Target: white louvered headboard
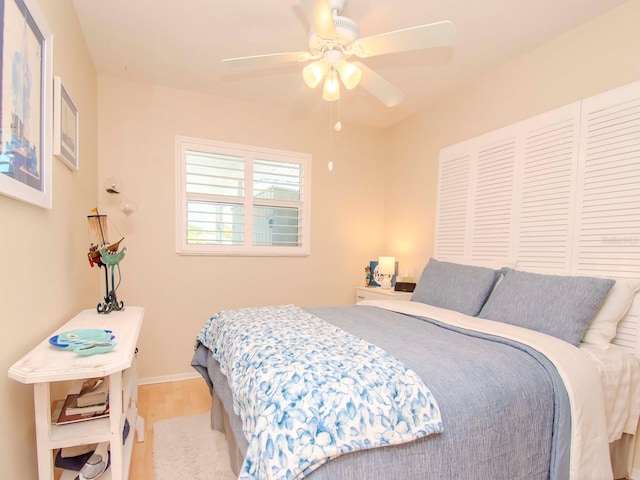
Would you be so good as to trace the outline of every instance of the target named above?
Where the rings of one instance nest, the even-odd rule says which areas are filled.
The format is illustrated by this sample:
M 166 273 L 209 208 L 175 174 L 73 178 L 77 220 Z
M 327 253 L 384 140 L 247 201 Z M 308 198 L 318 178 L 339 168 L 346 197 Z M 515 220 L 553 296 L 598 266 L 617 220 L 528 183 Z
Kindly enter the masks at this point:
M 434 255 L 437 259 L 481 264 L 486 262 L 516 266 L 521 269 L 553 274 L 597 276 L 611 278 L 640 278 L 640 82 L 635 82 L 441 150 L 438 183 L 438 201 Z M 640 356 L 640 293 L 620 325 L 614 343 Z

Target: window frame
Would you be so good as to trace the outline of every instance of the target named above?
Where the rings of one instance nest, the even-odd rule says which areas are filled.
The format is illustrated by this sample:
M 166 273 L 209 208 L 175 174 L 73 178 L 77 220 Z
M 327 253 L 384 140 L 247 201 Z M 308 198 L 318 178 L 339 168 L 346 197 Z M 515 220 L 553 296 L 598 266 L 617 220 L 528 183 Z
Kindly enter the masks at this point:
M 175 140 L 176 243 L 176 252 L 181 255 L 240 256 L 308 256 L 310 252 L 310 228 L 311 154 L 265 148 L 177 135 Z M 187 192 L 186 151 L 193 151 L 242 157 L 245 161 L 245 190 L 243 200 L 245 213 L 243 245 L 219 245 L 189 244 L 187 236 L 187 207 L 189 200 L 195 200 L 221 198 L 215 195 L 210 196 L 198 194 L 190 198 Z M 253 245 L 253 232 L 254 214 L 253 209 L 257 199 L 253 198 L 253 167 L 255 159 L 287 163 L 296 163 L 302 166 L 300 209 L 302 218 L 299 224 L 300 232 L 300 244 L 296 246 L 275 246 Z M 288 206 L 289 202 L 268 201 L 276 206 Z

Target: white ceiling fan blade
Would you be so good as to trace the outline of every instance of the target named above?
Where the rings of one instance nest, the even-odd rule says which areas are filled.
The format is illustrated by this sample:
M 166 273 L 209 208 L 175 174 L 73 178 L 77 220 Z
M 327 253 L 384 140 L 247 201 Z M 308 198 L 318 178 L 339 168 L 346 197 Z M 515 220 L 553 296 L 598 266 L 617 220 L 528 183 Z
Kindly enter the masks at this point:
M 332 39 L 337 37 L 337 33 L 334 21 L 332 10 L 328 0 L 300 0 L 300 3 L 306 14 L 312 29 L 315 33 L 318 36 L 325 39 Z
M 386 80 L 361 62 L 353 62 L 353 64 L 359 67 L 362 71 L 362 77 L 359 84 L 362 87 L 388 107 L 392 107 L 401 103 L 404 99 L 404 93 L 391 84 Z
M 308 33 L 311 27 L 310 24 L 310 12 L 306 12 L 302 5 L 298 4 L 294 4 L 292 7 L 293 12 L 296 17 L 306 33 Z
M 317 90 L 309 88 L 307 85 L 303 85 L 297 93 L 289 109 L 289 118 L 294 120 L 304 118 L 310 109 L 316 98 L 321 98 L 317 94 Z
M 281 53 L 231 58 L 222 60 L 223 65 L 227 65 L 231 67 L 241 67 L 260 68 L 271 67 L 287 63 L 308 61 L 311 57 L 310 52 L 290 52 L 286 53 Z
M 445 46 L 451 45 L 455 39 L 456 29 L 454 25 L 449 20 L 435 23 L 422 25 L 405 29 L 393 31 L 385 33 L 362 38 L 355 41 L 352 47 L 354 55 L 362 58 L 399 52 Z

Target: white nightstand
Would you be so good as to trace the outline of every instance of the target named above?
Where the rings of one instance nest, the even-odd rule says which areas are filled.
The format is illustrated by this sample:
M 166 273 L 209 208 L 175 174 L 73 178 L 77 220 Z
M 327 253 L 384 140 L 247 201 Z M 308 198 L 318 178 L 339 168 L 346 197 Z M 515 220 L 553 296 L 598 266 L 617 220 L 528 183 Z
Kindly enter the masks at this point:
M 413 293 L 411 292 L 403 292 L 395 291 L 392 289 L 384 289 L 380 287 L 356 287 L 356 303 L 363 300 L 410 300 Z
M 55 334 L 74 329 L 91 328 L 111 330 L 117 346 L 109 352 L 90 356 L 82 356 L 50 346 L 48 337 L 8 370 L 9 377 L 23 383 L 34 385 L 35 418 L 39 480 L 54 479 L 53 464 L 53 452 L 56 448 L 105 442 L 110 442 L 111 465 L 101 478 L 107 480 L 127 480 L 133 445 L 134 431 L 138 434 L 138 441 L 144 441 L 144 420 L 137 415 L 137 378 L 135 360 L 136 346 L 144 312 L 143 307 L 127 307 L 121 311 L 115 311 L 108 314 L 98 314 L 95 309 L 83 311 L 60 328 Z M 108 376 L 109 381 L 110 417 L 56 426 L 52 420 L 50 386 L 52 382 Z M 128 420 L 131 429 L 124 445 L 122 441 L 124 422 Z M 64 471 L 62 479 L 75 479 L 78 472 Z

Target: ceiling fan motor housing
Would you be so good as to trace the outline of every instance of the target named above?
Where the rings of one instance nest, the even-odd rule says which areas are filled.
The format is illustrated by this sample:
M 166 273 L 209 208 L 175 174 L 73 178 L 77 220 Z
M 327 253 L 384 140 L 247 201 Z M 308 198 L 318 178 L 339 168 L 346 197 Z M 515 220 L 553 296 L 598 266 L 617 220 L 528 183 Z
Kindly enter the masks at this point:
M 335 15 L 334 20 L 336 31 L 336 37 L 331 39 L 324 39 L 315 34 L 312 30 L 310 33 L 309 46 L 310 52 L 314 55 L 318 55 L 328 50 L 337 48 L 341 50 L 347 50 L 352 43 L 359 38 L 359 29 L 356 23 L 352 20 L 346 17 Z
M 330 7 L 332 11 L 335 11 L 337 15 L 340 15 L 343 9 L 346 2 L 346 0 L 329 0 Z

